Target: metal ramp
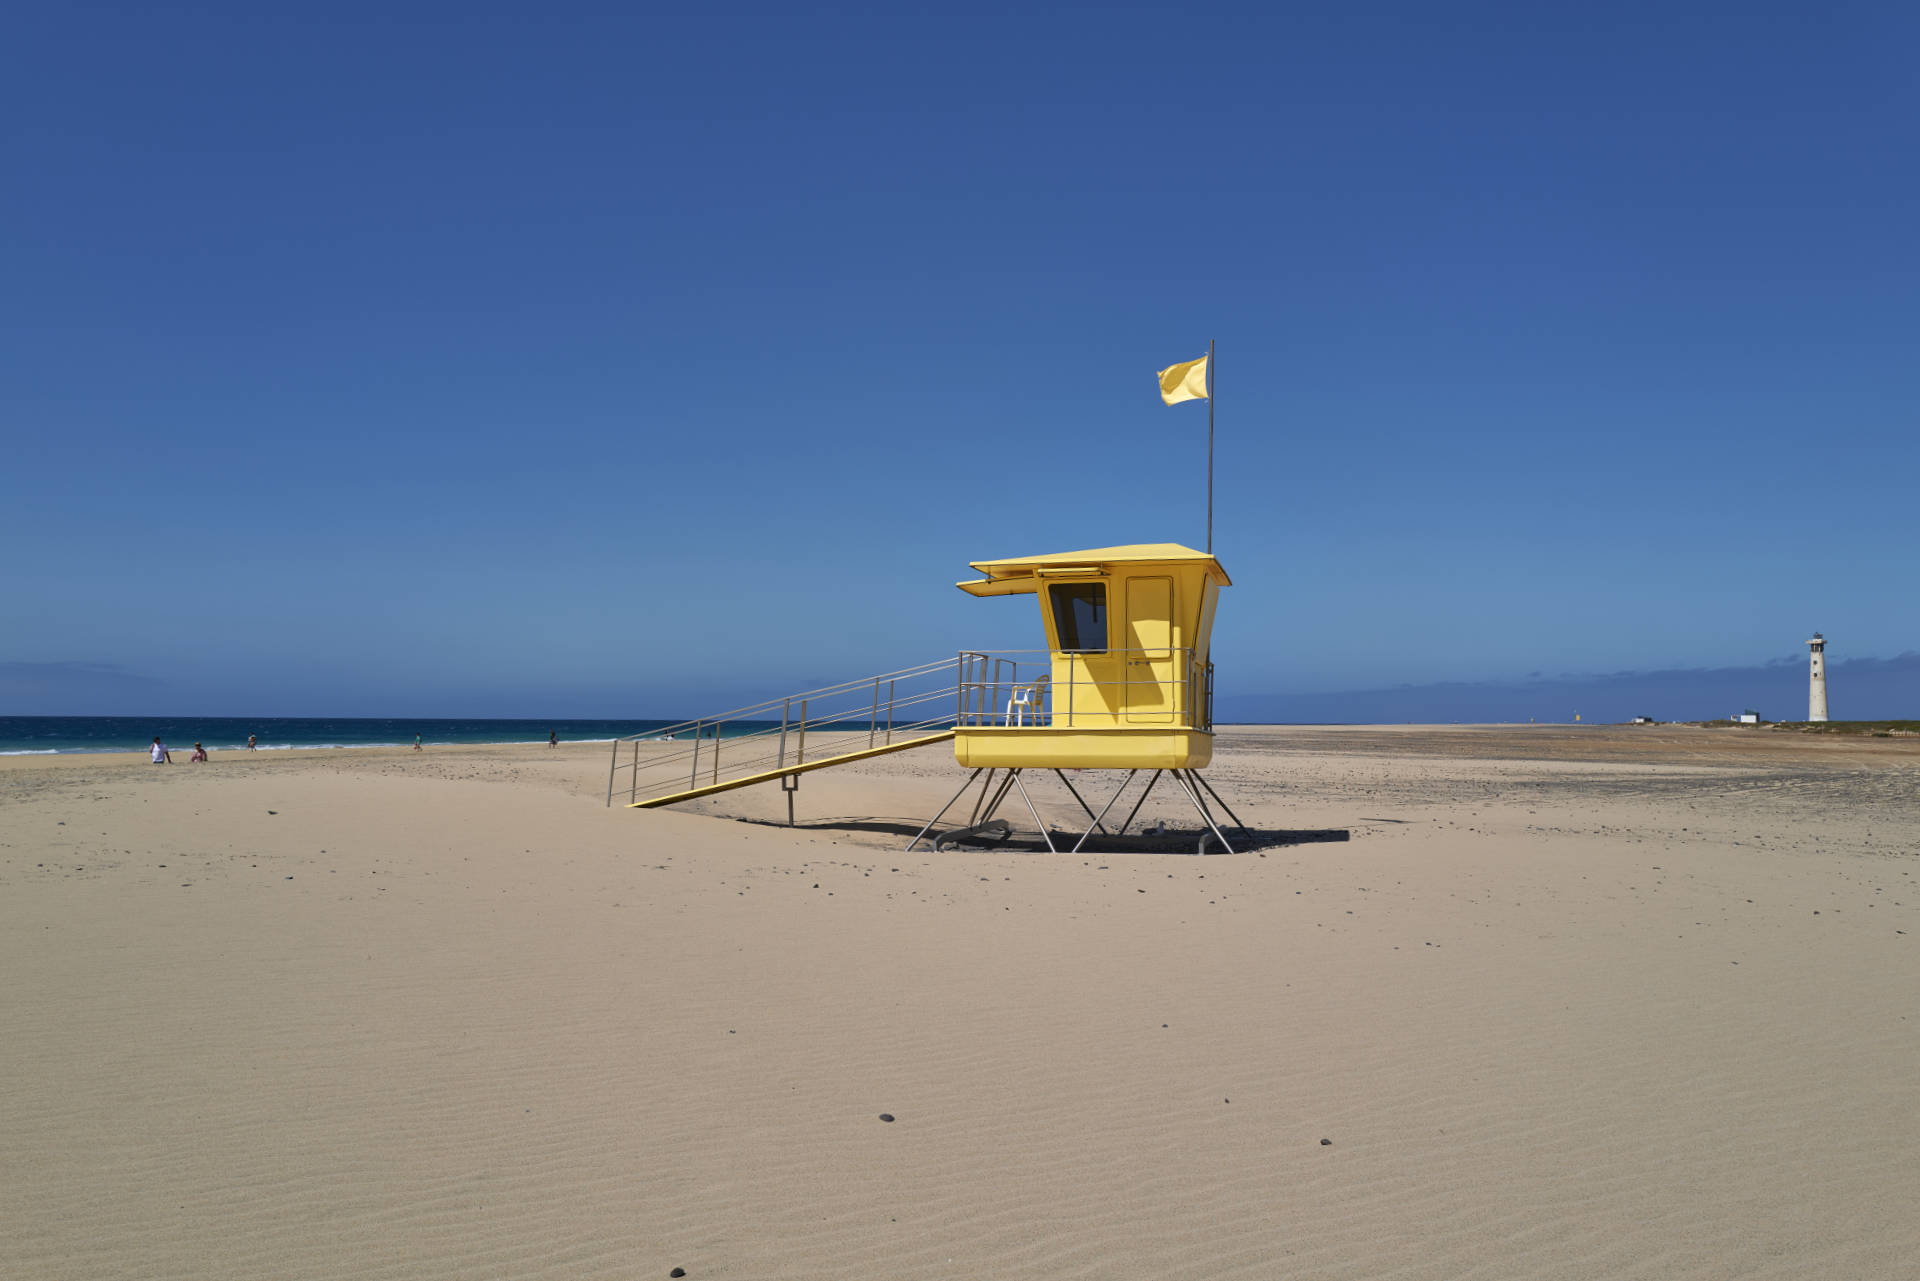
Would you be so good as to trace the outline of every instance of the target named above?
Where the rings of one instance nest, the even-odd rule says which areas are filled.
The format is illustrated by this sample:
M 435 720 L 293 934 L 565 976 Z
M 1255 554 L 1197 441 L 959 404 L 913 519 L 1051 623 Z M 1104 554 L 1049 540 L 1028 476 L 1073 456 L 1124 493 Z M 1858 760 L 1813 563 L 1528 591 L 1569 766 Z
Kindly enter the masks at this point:
M 963 671 L 968 654 L 733 709 L 637 736 L 614 740 L 609 776 L 608 807 L 625 791 L 622 803 L 634 808 L 660 807 L 779 779 L 790 796 L 804 773 L 952 740 L 959 713 Z

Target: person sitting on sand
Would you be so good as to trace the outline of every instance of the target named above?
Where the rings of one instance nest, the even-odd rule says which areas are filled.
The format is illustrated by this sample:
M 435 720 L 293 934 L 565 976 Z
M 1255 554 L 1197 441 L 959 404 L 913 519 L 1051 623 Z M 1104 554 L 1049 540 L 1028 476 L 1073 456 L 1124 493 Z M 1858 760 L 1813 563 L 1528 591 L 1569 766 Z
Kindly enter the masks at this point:
M 208 755 L 201 743 L 195 742 L 193 754 L 190 757 L 190 763 L 204 762 L 208 760 Z
M 152 763 L 159 764 L 171 764 L 170 752 L 157 735 L 152 742 L 151 757 Z

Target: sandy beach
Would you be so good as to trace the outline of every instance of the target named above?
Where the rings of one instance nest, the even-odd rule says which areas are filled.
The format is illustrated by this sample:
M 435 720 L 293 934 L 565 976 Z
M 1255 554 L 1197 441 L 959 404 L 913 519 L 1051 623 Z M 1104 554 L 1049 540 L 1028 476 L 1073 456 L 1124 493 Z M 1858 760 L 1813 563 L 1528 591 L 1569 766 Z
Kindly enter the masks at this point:
M 11 1278 L 428 1278 L 735 1277 L 1890 1278 L 1916 1275 L 1920 1214 L 1920 741 L 1674 727 L 1227 728 L 1208 777 L 1258 836 L 1240 855 L 1036 853 L 1031 821 L 1002 849 L 899 852 L 965 776 L 943 746 L 806 777 L 791 830 L 777 785 L 725 794 L 672 811 L 607 808 L 604 745 L 221 753 L 204 765 L 149 766 L 143 755 L 6 758 L 0 773 L 0 1276 Z M 1079 812 L 1055 780 L 1039 780 L 1033 798 L 1064 831 Z M 1156 795 L 1143 814 L 1191 830 L 1179 797 Z

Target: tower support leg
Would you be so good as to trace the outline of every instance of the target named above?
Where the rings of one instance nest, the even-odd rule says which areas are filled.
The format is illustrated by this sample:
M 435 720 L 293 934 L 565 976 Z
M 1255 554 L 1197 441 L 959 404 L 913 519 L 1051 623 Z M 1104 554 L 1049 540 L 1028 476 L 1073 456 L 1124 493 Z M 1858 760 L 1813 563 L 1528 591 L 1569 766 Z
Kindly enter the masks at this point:
M 924 838 L 933 827 L 972 784 L 983 770 L 976 768 L 973 772 L 942 808 L 920 831 L 902 852 L 912 852 L 919 840 Z
M 1010 773 L 1036 823 L 1050 853 L 1059 853 L 1052 841 L 1049 831 L 1034 806 L 1020 778 L 1022 771 L 1014 768 Z
M 1173 770 L 1176 782 L 1186 794 L 1224 850 L 1230 854 L 1235 852 L 1218 827 L 1197 790 L 1183 777 L 1183 771 Z M 1201 842 L 1202 850 L 1197 852 L 1204 852 L 1204 837 Z
M 1153 775 L 1125 822 L 1121 824 L 1117 834 L 1123 836 L 1131 824 L 1153 789 L 1159 778 L 1164 771 L 1156 769 Z
M 1204 787 L 1207 793 L 1233 821 L 1234 825 L 1243 833 L 1250 833 L 1251 829 L 1237 816 L 1198 771 L 1189 770 L 1188 774 L 1197 783 Z
M 1061 770 L 1057 769 L 1053 771 L 1088 816 L 1093 822 L 1095 827 L 1100 827 L 1100 816 L 1096 816 Z M 1129 779 L 1133 776 L 1130 771 Z
M 974 805 L 967 822 L 969 827 L 982 821 L 981 809 L 986 805 L 989 793 L 994 783 L 995 769 L 988 768 L 982 784 L 981 792 Z
M 1102 826 L 1101 821 L 1130 784 L 1138 771 L 1130 770 L 1120 786 L 1095 818 L 1093 823 L 1070 852 L 1077 853 L 1096 830 L 1105 830 Z
M 1012 790 L 1013 780 L 1011 772 L 1007 777 L 1003 778 L 999 787 L 978 821 L 983 824 L 991 821 Z

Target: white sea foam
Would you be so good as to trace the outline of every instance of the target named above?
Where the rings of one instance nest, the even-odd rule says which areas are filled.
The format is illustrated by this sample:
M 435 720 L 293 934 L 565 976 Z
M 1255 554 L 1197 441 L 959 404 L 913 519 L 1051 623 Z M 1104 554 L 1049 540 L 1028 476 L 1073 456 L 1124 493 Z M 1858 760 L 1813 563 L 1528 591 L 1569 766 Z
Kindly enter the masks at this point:
M 16 750 L 0 750 L 0 756 L 50 754 L 61 754 L 60 749 L 20 749 Z

